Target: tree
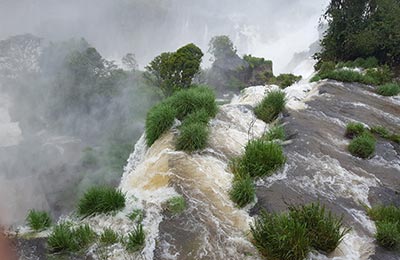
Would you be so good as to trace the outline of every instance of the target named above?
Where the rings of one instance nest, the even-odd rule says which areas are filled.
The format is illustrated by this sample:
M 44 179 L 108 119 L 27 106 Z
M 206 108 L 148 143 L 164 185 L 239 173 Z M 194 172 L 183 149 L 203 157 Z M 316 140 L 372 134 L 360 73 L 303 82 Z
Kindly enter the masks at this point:
M 220 35 L 222 36 L 216 36 L 212 38 L 209 44 L 209 48 L 208 52 L 214 55 L 215 59 L 225 59 L 231 57 L 235 55 L 237 51 L 229 37 L 225 35 Z
M 135 54 L 131 53 L 127 53 L 122 59 L 122 64 L 128 68 L 129 69 L 133 71 L 139 70 L 138 69 L 138 64 L 135 57 Z
M 201 62 L 203 55 L 202 50 L 192 43 L 179 48 L 176 52 L 166 52 L 161 54 L 153 59 L 146 68 L 147 71 L 144 75 L 152 84 L 160 88 L 165 96 L 170 96 L 175 91 L 182 88 L 187 88 L 191 85 L 193 78 L 199 71 Z
M 336 62 L 341 61 L 355 60 L 357 58 L 366 58 L 373 56 L 377 58 L 381 64 L 388 64 L 392 66 L 400 66 L 400 35 L 400 0 L 332 0 L 324 16 L 325 19 L 328 23 L 328 28 L 321 42 L 322 51 L 315 55 L 319 62 L 326 61 L 332 61 Z

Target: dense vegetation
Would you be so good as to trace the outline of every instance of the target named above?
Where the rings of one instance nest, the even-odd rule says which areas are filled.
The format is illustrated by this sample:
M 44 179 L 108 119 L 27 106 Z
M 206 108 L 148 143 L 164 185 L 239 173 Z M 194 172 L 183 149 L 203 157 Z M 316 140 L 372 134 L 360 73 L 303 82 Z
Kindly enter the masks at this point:
M 358 1 L 346 0 L 332 0 L 329 5 L 324 17 L 328 23 L 328 28 L 321 43 L 322 47 L 322 51 L 316 55 L 319 62 L 328 61 L 338 62 L 343 61 L 352 61 L 358 58 L 363 58 L 374 57 L 378 60 L 379 64 L 387 64 L 393 67 L 400 66 L 400 51 L 398 47 L 400 43 L 400 5 L 398 0 L 362 0 Z
M 35 231 L 40 231 L 50 227 L 52 222 L 50 217 L 48 213 L 44 211 L 30 210 L 26 219 L 30 228 Z
M 329 253 L 333 251 L 338 246 L 349 229 L 343 227 L 342 219 L 335 216 L 318 203 L 297 207 L 291 206 L 288 213 L 276 214 L 278 213 L 271 214 L 263 212 L 256 220 L 251 229 L 255 245 L 263 255 L 272 259 L 295 260 L 301 260 L 305 259 L 309 252 L 313 249 Z
M 262 120 L 267 123 L 269 123 L 277 118 L 277 116 L 283 111 L 286 102 L 285 93 L 281 91 L 271 91 L 261 102 L 260 104 L 255 107 L 254 112 L 258 119 Z
M 372 208 L 368 209 L 368 214 L 372 220 L 376 222 L 377 231 L 375 236 L 377 240 L 378 244 L 387 249 L 391 250 L 400 249 L 400 221 L 399 223 L 400 215 L 400 208 L 393 206 L 377 206 Z

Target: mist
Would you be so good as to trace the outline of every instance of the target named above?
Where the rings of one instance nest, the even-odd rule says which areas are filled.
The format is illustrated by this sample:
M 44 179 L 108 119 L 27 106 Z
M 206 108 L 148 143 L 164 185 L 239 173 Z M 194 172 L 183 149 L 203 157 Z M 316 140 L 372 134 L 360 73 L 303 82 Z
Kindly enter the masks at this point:
M 250 54 L 273 60 L 275 73 L 289 72 L 293 66 L 288 66 L 295 53 L 309 50 L 309 46 L 318 40 L 318 21 L 328 1 L 324 0 L 301 1 L 293 0 L 214 1 L 174 0 L 78 0 L 64 1 L 0 0 L 0 72 L 0 165 L 0 224 L 22 224 L 28 210 L 32 208 L 51 211 L 55 217 L 73 210 L 77 197 L 89 186 L 95 184 L 117 184 L 122 173 L 122 167 L 143 129 L 146 111 L 161 98 L 158 92 L 145 84 L 140 72 L 129 70 L 120 60 L 127 53 L 134 53 L 141 70 L 155 57 L 164 51 L 172 51 L 192 41 L 206 53 L 210 39 L 216 35 L 228 35 L 236 46 L 239 55 Z M 93 59 L 100 64 L 88 66 L 88 76 L 81 80 L 73 80 L 78 75 L 68 66 L 75 57 Z M 203 68 L 211 65 L 209 54 L 203 57 Z M 105 86 L 113 86 L 111 93 L 103 92 Z M 86 53 L 87 48 L 95 48 L 97 53 Z

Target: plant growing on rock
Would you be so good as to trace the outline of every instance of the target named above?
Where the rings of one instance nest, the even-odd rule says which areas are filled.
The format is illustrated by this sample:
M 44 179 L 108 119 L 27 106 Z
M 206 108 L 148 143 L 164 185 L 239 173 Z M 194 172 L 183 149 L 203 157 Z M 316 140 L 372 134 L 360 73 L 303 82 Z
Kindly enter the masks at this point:
M 120 238 L 119 234 L 110 228 L 107 228 L 103 230 L 103 232 L 100 237 L 100 242 L 105 245 L 111 245 L 119 242 Z
M 43 230 L 50 227 L 52 222 L 50 217 L 48 213 L 43 211 L 30 210 L 26 219 L 26 220 L 28 223 L 28 225 L 32 230 L 39 231 Z
M 352 139 L 360 135 L 366 131 L 366 129 L 362 123 L 355 122 L 351 122 L 346 125 L 345 137 Z
M 128 234 L 127 240 L 125 245 L 128 252 L 133 252 L 137 251 L 143 248 L 145 244 L 145 232 L 144 232 L 142 224 L 138 224 L 134 229 L 133 231 Z
M 179 214 L 183 212 L 185 210 L 186 206 L 186 202 L 183 196 L 177 196 L 170 198 L 166 203 L 166 210 L 171 213 L 174 214 Z
M 387 83 L 389 84 L 382 85 L 378 87 L 376 91 L 379 95 L 386 96 L 395 96 L 399 94 L 400 92 L 400 85 L 395 83 Z
M 348 147 L 349 152 L 354 156 L 356 156 L 365 159 L 371 157 L 375 151 L 376 141 L 374 137 L 369 133 L 364 133 L 359 136 L 353 139 L 350 143 Z
M 229 193 L 231 200 L 240 208 L 241 208 L 254 201 L 255 197 L 255 190 L 254 186 L 253 181 L 250 176 L 246 176 L 246 177 L 236 179 L 233 183 L 232 188 Z
M 176 148 L 183 151 L 192 152 L 206 148 L 209 132 L 206 124 L 200 123 L 192 123 L 190 124 L 183 124 L 180 129 L 180 133 L 177 140 L 176 144 Z
M 269 123 L 276 119 L 278 117 L 279 113 L 281 113 L 285 107 L 286 101 L 285 93 L 281 91 L 271 91 L 261 102 L 261 103 L 256 106 L 254 110 L 254 112 L 257 118 L 264 121 L 264 122 Z
M 176 109 L 169 104 L 162 103 L 153 107 L 148 113 L 146 119 L 146 125 L 145 129 L 146 135 L 146 142 L 149 147 L 164 133 L 171 128 L 174 122 L 176 114 Z

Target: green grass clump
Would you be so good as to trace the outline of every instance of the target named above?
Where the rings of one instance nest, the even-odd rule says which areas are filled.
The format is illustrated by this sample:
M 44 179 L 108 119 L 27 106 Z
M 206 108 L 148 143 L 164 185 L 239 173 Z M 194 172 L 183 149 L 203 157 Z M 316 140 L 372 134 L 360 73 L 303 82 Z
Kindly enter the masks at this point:
M 264 176 L 269 175 L 274 171 L 283 166 L 286 160 L 283 151 L 282 147 L 276 143 L 259 140 L 251 140 L 247 145 L 245 149 L 245 153 L 242 158 L 241 162 L 245 171 L 252 177 L 260 177 Z
M 255 188 L 253 182 L 253 181 L 250 176 L 247 176 L 243 178 L 239 178 L 233 182 L 233 184 L 232 188 L 229 193 L 231 199 L 237 206 L 241 208 L 254 201 L 255 197 Z
M 373 126 L 370 128 L 370 132 L 379 136 L 382 138 L 398 143 L 400 143 L 400 136 L 399 134 L 395 134 L 389 131 L 389 130 L 382 126 L 376 125 L 377 126 Z
M 88 224 L 84 224 L 86 225 L 81 225 L 72 231 L 73 237 L 75 241 L 76 244 L 81 248 L 85 248 L 91 244 L 95 239 L 96 237 L 96 233 L 92 230 Z
M 364 133 L 359 136 L 353 139 L 350 143 L 348 147 L 349 152 L 354 156 L 356 156 L 365 159 L 371 157 L 375 151 L 376 141 L 374 137 L 370 134 L 368 133 Z
M 48 213 L 43 211 L 30 210 L 26 219 L 26 220 L 28 223 L 28 225 L 32 230 L 39 231 L 43 230 L 50 227 L 52 222 L 50 217 Z
M 128 216 L 129 219 L 133 221 L 137 221 L 135 222 L 141 223 L 144 217 L 144 215 L 143 210 L 139 209 L 134 209 Z
M 176 116 L 179 120 L 183 120 L 186 116 L 196 111 L 203 109 L 205 110 L 210 118 L 214 118 L 217 113 L 218 108 L 215 100 L 215 96 L 213 92 L 210 88 L 206 87 L 193 87 L 179 91 L 165 101 L 176 109 Z
M 128 234 L 127 242 L 126 243 L 126 250 L 130 252 L 134 252 L 139 250 L 143 248 L 145 244 L 145 233 L 141 224 L 138 224 L 134 230 Z
M 205 109 L 201 109 L 199 110 L 194 112 L 186 116 L 182 122 L 182 126 L 197 123 L 201 123 L 205 125 L 207 125 L 210 119 L 210 117 Z
M 280 125 L 274 125 L 274 126 L 270 128 L 266 134 L 264 135 L 262 139 L 263 139 L 266 141 L 280 140 L 284 141 L 286 139 L 284 127 Z
M 362 123 L 355 122 L 351 122 L 346 125 L 345 136 L 348 138 L 352 139 L 358 136 L 359 136 L 366 131 L 366 129 Z
M 275 84 L 279 86 L 279 87 L 283 89 L 290 86 L 299 81 L 302 79 L 302 76 L 297 76 L 293 74 L 280 74 L 280 75 L 276 77 L 272 77 L 268 80 L 268 84 Z
M 346 82 L 362 82 L 363 80 L 362 74 L 361 74 L 358 72 L 350 70 L 346 70 L 342 69 L 344 70 L 335 70 L 322 75 L 321 76 L 323 79 L 327 78 L 339 81 Z
M 119 190 L 109 187 L 101 186 L 99 187 L 93 187 L 88 190 L 79 201 L 77 213 L 81 216 L 86 217 L 98 213 L 106 213 L 116 211 L 121 209 L 125 207 L 125 195 Z
M 375 235 L 378 244 L 387 249 L 392 250 L 396 249 L 399 247 L 400 243 L 400 235 L 399 226 L 398 222 L 394 223 L 394 222 L 381 221 L 376 224 L 377 231 Z
M 105 245 L 110 245 L 118 243 L 120 241 L 120 237 L 117 232 L 109 228 L 105 228 L 107 229 L 104 229 L 102 234 L 100 236 L 100 242 Z
M 343 227 L 342 219 L 335 216 L 323 206 L 317 203 L 298 207 L 291 206 L 288 213 L 278 213 L 270 214 L 263 212 L 255 221 L 254 225 L 251 226 L 251 230 L 254 240 L 253 242 L 262 254 L 272 259 L 303 260 L 312 249 L 322 251 L 328 253 L 334 251 L 343 239 L 344 235 L 350 232 L 348 228 Z
M 48 238 L 47 242 L 49 250 L 52 252 L 60 252 L 77 251 L 79 248 L 74 237 L 74 235 L 71 228 L 71 224 L 69 223 L 60 223 L 54 227 L 52 232 Z
M 400 92 L 400 85 L 395 83 L 387 83 L 389 84 L 382 85 L 377 88 L 377 92 L 379 95 L 386 96 L 395 96 L 399 94 Z
M 172 127 L 176 115 L 176 111 L 174 107 L 169 104 L 161 103 L 152 108 L 148 113 L 146 119 L 146 125 L 145 129 L 146 135 L 146 142 L 149 147 L 165 132 Z
M 316 249 L 324 252 L 329 253 L 335 250 L 342 240 L 345 235 L 350 231 L 350 229 L 344 228 L 342 223 L 343 217 L 339 218 L 333 215 L 330 211 L 326 211 L 325 206 L 321 206 L 319 203 L 315 204 L 313 203 L 308 205 L 304 205 L 300 207 L 290 207 L 290 216 L 295 220 L 305 224 L 307 229 L 307 234 L 311 241 L 311 246 Z
M 377 231 L 375 235 L 377 240 L 378 244 L 387 249 L 391 250 L 400 249 L 400 208 L 390 205 L 392 206 L 376 206 L 372 208 L 367 209 L 367 212 L 371 219 L 376 222 Z
M 251 226 L 251 232 L 253 236 L 253 242 L 260 252 L 269 259 L 294 260 L 304 260 L 310 251 L 311 245 L 307 230 L 306 225 L 299 222 L 294 219 L 287 214 L 268 214 L 264 212 L 255 220 L 255 224 Z
M 183 212 L 185 210 L 186 206 L 186 202 L 183 196 L 177 196 L 169 199 L 166 203 L 166 210 L 171 213 L 174 214 L 179 214 Z
M 285 93 L 281 91 L 271 91 L 261 102 L 260 104 L 255 107 L 254 112 L 257 118 L 264 121 L 264 122 L 269 123 L 277 118 L 278 114 L 282 112 L 285 107 L 286 102 Z
M 317 74 L 313 76 L 309 81 L 310 83 L 317 82 L 321 80 L 322 80 L 322 79 L 320 75 Z
M 192 152 L 206 148 L 208 139 L 209 133 L 207 125 L 200 123 L 193 123 L 189 124 L 183 124 L 180 128 L 180 133 L 177 139 L 176 145 L 176 149 L 189 152 Z

